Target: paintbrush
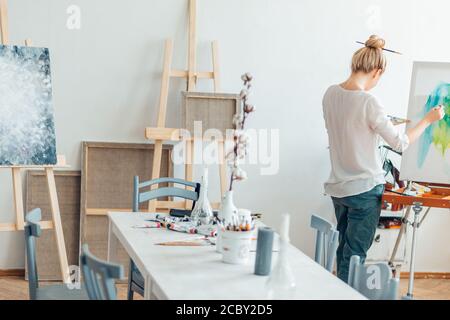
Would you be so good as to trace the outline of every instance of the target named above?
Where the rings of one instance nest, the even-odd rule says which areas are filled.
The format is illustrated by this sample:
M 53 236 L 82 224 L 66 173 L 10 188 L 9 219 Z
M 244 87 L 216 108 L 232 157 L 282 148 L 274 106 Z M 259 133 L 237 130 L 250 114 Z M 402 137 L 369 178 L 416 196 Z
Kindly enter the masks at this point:
M 174 242 L 169 242 L 157 243 L 154 245 L 163 246 L 189 246 L 187 247 L 196 246 L 206 246 L 211 244 L 206 244 L 198 242 L 190 241 L 172 241 Z
M 405 123 L 409 123 L 411 122 L 410 120 L 397 117 L 389 115 L 388 116 L 389 118 L 393 124 L 394 125 L 400 125 Z
M 392 50 L 391 49 L 381 48 L 382 50 L 393 53 L 397 54 L 402 55 L 402 53 Z M 365 46 L 365 43 L 364 42 L 356 41 L 356 43 L 361 44 Z
M 399 192 L 392 190 L 386 190 L 386 192 L 388 192 L 400 195 L 407 196 L 412 196 L 412 195 L 400 192 Z
M 155 245 L 162 246 L 202 246 L 213 245 L 216 243 L 213 243 L 208 237 L 202 236 L 204 237 L 200 237 L 190 238 L 174 241 L 155 243 Z

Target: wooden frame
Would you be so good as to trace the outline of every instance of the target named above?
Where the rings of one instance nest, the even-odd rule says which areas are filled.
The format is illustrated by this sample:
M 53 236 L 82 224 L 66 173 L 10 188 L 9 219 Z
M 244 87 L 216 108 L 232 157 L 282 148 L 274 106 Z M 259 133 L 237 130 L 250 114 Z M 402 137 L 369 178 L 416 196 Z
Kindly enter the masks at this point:
M 108 211 L 132 211 L 133 177 L 138 174 L 143 180 L 151 180 L 152 161 L 155 150 L 155 146 L 151 144 L 96 142 L 82 142 L 82 159 L 80 221 L 80 244 L 88 243 L 92 253 L 106 260 L 106 251 L 108 231 L 108 223 L 106 215 Z M 163 144 L 161 155 L 163 161 L 159 172 L 164 176 L 171 176 L 173 172 L 171 157 L 172 146 Z M 157 202 L 157 208 L 162 211 L 175 207 L 184 208 L 184 202 L 176 201 L 162 200 Z M 143 211 L 147 209 L 145 205 L 140 207 Z M 127 256 L 122 256 L 124 262 Z
M 133 179 L 134 175 L 139 175 L 142 180 L 149 180 L 151 176 L 151 170 L 144 170 L 147 168 L 152 168 L 152 162 L 155 146 L 151 144 L 131 143 L 93 142 L 82 142 L 82 180 L 81 201 L 82 213 L 88 216 L 106 215 L 108 211 L 131 211 L 132 205 L 132 193 Z M 165 175 L 172 175 L 173 169 L 171 159 L 172 145 L 164 145 L 162 148 L 164 156 L 164 165 L 160 167 L 160 171 Z M 168 209 L 172 205 L 171 201 L 158 201 L 158 209 Z M 127 181 L 118 181 L 117 176 L 127 175 Z M 113 192 L 112 199 L 108 198 L 107 192 Z M 123 161 L 129 159 L 132 163 L 126 162 L 127 166 L 123 166 Z M 109 183 L 115 184 L 113 189 L 106 185 Z M 101 179 L 110 179 L 110 181 L 101 181 Z M 128 183 L 128 185 L 120 185 L 120 184 Z M 101 190 L 105 188 L 111 188 L 106 190 Z M 115 171 L 114 175 L 110 174 Z M 125 192 L 125 196 L 121 195 Z M 126 199 L 124 203 L 124 196 Z
M 42 221 L 41 226 L 45 229 L 53 228 L 55 233 L 57 249 L 59 260 L 59 265 L 62 279 L 66 283 L 70 283 L 70 277 L 65 244 L 63 231 L 60 214 L 54 174 L 54 169 L 66 167 L 64 156 L 58 156 L 57 165 L 41 166 L 36 165 L 24 166 L 1 166 L 0 169 L 11 169 L 12 174 L 14 203 L 14 208 L 16 216 L 16 223 L 0 223 L 0 232 L 20 231 L 24 231 L 24 213 L 22 185 L 22 178 L 21 176 L 22 170 L 31 169 L 44 169 L 49 193 L 49 198 L 52 215 L 52 221 Z M 7 0 L 0 0 L 0 25 L 1 45 L 9 45 Z M 24 44 L 27 46 L 31 45 L 31 40 L 27 39 Z
M 61 219 L 65 237 L 64 237 L 69 265 L 78 265 L 79 251 L 80 195 L 81 175 L 81 171 L 61 171 L 59 170 L 55 172 L 55 181 L 58 192 L 58 197 L 61 210 Z M 54 231 L 45 226 L 43 232 L 36 245 L 39 279 L 49 281 L 62 280 L 57 265 L 58 258 L 55 243 L 55 235 Z M 47 219 L 51 217 L 51 212 L 45 173 L 38 170 L 27 171 L 26 188 L 26 211 L 28 212 L 35 208 L 41 208 L 43 219 Z
M 209 129 L 216 129 L 220 131 L 224 139 L 227 137 L 227 130 L 234 130 L 233 118 L 235 114 L 239 113 L 241 101 L 240 96 L 236 94 L 213 93 L 183 92 L 182 121 L 183 128 L 188 130 L 193 136 L 194 130 L 194 121 L 202 121 L 202 128 L 203 132 Z
M 0 30 L 1 42 L 4 46 L 9 44 L 8 25 L 7 4 L 7 0 L 0 0 Z

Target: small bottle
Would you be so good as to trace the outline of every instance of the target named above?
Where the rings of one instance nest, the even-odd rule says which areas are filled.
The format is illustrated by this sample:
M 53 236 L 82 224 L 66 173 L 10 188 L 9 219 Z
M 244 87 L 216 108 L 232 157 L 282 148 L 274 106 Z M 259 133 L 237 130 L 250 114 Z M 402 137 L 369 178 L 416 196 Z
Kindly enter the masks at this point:
M 208 188 L 208 169 L 209 168 L 205 167 L 203 173 L 199 197 L 191 213 L 191 221 L 198 225 L 204 225 L 212 223 L 213 219 L 213 211 L 207 196 Z
M 282 218 L 279 243 L 280 241 L 280 248 L 277 263 L 270 276 L 267 283 L 268 299 L 292 299 L 295 297 L 296 285 L 294 276 L 288 260 L 289 238 L 289 222 L 290 218 L 289 214 L 283 214 Z

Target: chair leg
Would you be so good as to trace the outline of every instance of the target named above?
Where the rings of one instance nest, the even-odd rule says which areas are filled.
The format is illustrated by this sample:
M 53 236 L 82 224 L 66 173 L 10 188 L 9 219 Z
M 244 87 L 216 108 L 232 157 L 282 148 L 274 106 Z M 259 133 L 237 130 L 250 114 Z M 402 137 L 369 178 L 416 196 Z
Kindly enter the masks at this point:
M 128 286 L 127 299 L 129 300 L 133 300 L 134 296 L 134 292 L 132 289 L 132 275 L 134 268 L 134 263 L 131 258 L 130 261 L 129 269 L 128 282 Z
M 129 282 L 128 288 L 127 299 L 129 300 L 133 300 L 134 298 L 134 291 L 132 291 L 131 286 L 131 285 Z

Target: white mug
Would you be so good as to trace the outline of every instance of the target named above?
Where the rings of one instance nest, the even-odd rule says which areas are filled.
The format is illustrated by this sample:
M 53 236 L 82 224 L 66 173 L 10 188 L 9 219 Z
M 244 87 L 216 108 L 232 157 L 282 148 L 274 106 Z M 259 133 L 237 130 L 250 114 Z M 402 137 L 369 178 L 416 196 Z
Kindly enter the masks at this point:
M 223 262 L 231 264 L 235 264 L 244 265 L 248 262 L 250 256 L 251 240 L 254 232 L 240 231 L 222 231 L 222 237 L 221 241 L 222 255 Z

